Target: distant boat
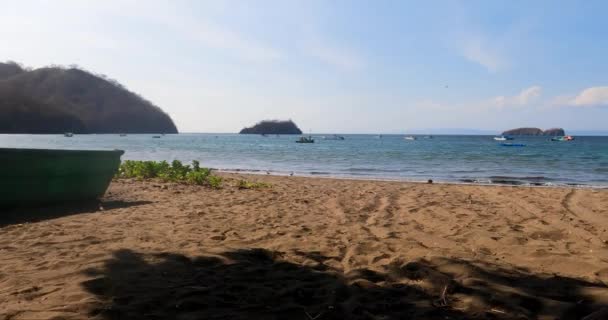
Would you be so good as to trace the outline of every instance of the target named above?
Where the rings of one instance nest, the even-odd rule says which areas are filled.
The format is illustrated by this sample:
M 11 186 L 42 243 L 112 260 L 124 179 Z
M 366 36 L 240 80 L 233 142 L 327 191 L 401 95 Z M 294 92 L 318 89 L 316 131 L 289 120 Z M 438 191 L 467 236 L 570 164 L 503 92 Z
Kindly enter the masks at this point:
M 404 137 L 405 140 L 409 140 L 411 141 L 416 140 L 416 137 L 412 136 L 408 136 Z
M 125 152 L 121 150 L 95 151 L 91 150 L 70 150 L 18 149 L 0 148 L 0 158 L 2 162 L 0 173 L 2 180 L 0 187 L 0 207 L 13 206 L 28 206 L 52 203 L 71 203 L 97 199 L 104 194 L 111 180 L 117 172 L 120 162 L 120 156 Z
M 346 139 L 342 136 L 337 135 L 333 134 L 335 135 L 329 137 L 323 136 L 323 139 L 326 140 L 344 140 Z
M 517 143 L 502 143 L 499 145 L 506 147 L 523 147 L 527 146 L 525 144 Z
M 64 137 L 73 137 L 73 133 L 69 132 L 65 132 L 64 135 Z
M 501 136 L 499 137 L 494 137 L 493 139 L 497 141 L 502 141 L 513 140 L 515 139 L 509 136 Z
M 152 138 L 161 138 L 161 136 L 155 135 L 157 136 L 152 136 Z
M 423 138 L 427 139 L 431 139 L 435 138 L 431 135 L 427 135 L 429 136 L 426 136 Z
M 556 137 L 551 138 L 551 141 L 573 141 L 574 139 L 575 138 L 569 135 L 568 136 Z
M 314 139 L 310 136 L 308 137 L 300 137 L 300 139 L 296 140 L 296 143 L 314 143 Z
M 120 136 L 123 137 L 127 136 L 127 134 L 123 133 L 121 133 Z

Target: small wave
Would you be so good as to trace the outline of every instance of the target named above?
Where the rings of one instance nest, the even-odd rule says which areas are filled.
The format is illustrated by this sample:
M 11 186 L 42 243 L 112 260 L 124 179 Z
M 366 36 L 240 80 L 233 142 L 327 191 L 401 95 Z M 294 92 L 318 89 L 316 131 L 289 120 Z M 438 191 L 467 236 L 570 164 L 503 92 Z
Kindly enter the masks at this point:
M 520 177 L 516 176 L 490 176 L 489 179 L 494 180 L 512 180 L 533 181 L 550 181 L 553 179 L 543 176 L 524 176 Z
M 368 168 L 349 168 L 344 171 L 353 172 L 386 172 L 390 173 L 395 172 L 402 172 L 402 170 L 398 169 L 386 169 Z
M 551 186 L 556 185 L 548 181 L 552 179 L 544 177 L 520 177 L 498 176 L 491 176 L 487 178 L 467 178 L 459 179 L 460 182 L 478 184 L 495 184 L 502 185 L 525 186 Z

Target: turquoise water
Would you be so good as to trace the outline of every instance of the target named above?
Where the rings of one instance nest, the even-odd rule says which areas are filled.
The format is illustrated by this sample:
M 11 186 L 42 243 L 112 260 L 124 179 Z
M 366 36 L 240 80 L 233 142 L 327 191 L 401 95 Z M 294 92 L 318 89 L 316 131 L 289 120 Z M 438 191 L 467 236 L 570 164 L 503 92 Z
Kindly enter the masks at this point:
M 545 185 L 583 185 L 608 187 L 608 137 L 578 137 L 572 142 L 552 142 L 546 137 L 523 137 L 509 142 L 526 144 L 526 147 L 503 147 L 490 136 L 434 136 L 431 140 L 419 135 L 416 141 L 405 141 L 402 135 L 386 135 L 381 138 L 374 135 L 345 135 L 345 140 L 324 140 L 317 134 L 315 144 L 295 144 L 296 136 L 270 136 L 226 134 L 180 134 L 164 136 L 158 140 L 149 135 L 79 135 L 69 138 L 58 135 L 0 135 L 0 147 L 30 148 L 109 149 L 122 149 L 126 151 L 122 159 L 149 160 L 199 160 L 204 166 L 231 171 L 245 171 L 262 173 L 307 175 L 423 181 L 430 179 L 437 181 Z

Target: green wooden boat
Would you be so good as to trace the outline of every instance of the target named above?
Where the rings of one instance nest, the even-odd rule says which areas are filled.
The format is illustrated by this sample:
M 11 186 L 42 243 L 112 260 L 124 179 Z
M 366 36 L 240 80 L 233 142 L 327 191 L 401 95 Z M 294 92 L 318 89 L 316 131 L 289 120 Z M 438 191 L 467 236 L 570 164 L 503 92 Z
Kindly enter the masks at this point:
M 117 171 L 120 164 L 120 156 L 125 152 L 121 150 L 100 151 L 96 150 L 59 150 L 37 149 L 16 149 L 0 148 L 0 206 L 4 207 L 56 203 L 67 203 L 97 199 L 104 194 L 112 178 Z

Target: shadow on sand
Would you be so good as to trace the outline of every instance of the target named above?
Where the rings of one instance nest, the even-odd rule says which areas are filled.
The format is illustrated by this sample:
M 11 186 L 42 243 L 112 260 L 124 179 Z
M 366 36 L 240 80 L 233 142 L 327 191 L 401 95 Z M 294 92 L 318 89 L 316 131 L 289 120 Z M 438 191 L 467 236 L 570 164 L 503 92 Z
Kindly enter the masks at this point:
M 579 319 L 606 306 L 594 298 L 598 294 L 605 297 L 608 290 L 605 285 L 565 277 L 534 275 L 523 269 L 508 270 L 497 266 L 443 258 L 390 264 L 381 273 L 365 269 L 352 271 L 346 274 L 334 270 L 325 263 L 334 258 L 315 253 L 297 252 L 291 253 L 306 259 L 306 266 L 283 261 L 284 253 L 254 249 L 226 252 L 222 254 L 192 258 L 172 253 L 142 254 L 128 250 L 116 251 L 102 268 L 85 272 L 93 278 L 82 284 L 86 290 L 98 296 L 103 303 L 88 316 L 104 319 L 301 319 L 306 320 L 353 319 Z
M 124 208 L 152 203 L 149 201 L 105 201 L 93 200 L 95 201 L 80 202 L 73 204 L 67 204 L 40 206 L 9 208 L 4 208 L 0 209 L 0 227 L 15 224 L 30 222 L 35 222 L 83 213 L 90 213 L 105 210 L 120 208 Z

